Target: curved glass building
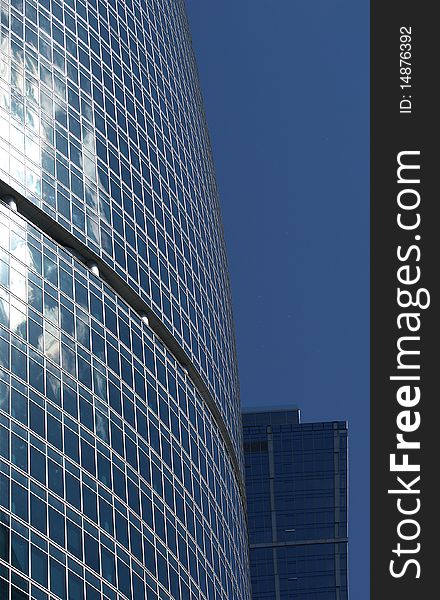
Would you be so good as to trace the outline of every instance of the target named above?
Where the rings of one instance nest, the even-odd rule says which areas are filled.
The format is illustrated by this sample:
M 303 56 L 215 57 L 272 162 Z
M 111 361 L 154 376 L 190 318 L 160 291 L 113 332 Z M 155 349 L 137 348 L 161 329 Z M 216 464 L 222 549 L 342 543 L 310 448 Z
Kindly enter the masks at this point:
M 249 598 L 248 564 L 240 414 L 229 282 L 218 199 L 206 125 L 183 0 L 2 0 L 0 43 L 0 397 L 0 599 L 120 600 L 127 599 L 240 600 Z

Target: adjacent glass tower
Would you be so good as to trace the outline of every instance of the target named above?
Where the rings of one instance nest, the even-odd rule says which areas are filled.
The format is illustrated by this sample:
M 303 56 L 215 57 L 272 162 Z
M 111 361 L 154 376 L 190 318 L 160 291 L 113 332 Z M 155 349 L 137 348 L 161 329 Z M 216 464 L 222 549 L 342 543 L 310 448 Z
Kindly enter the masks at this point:
M 250 545 L 252 600 L 348 600 L 347 582 L 347 424 L 343 422 L 299 424 L 299 410 L 269 410 L 243 413 L 244 442 Z
M 229 282 L 214 172 L 183 0 L 1 0 L 0 45 L 0 355 L 0 598 L 47 600 L 119 600 L 127 599 L 240 600 L 249 598 L 241 428 Z

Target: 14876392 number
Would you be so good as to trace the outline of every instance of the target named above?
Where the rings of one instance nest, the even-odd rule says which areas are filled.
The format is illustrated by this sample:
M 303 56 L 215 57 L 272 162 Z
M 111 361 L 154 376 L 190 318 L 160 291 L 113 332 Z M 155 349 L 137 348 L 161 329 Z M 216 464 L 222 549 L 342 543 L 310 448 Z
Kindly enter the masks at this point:
M 411 87 L 411 75 L 412 71 L 411 64 L 411 59 L 412 55 L 411 52 L 412 48 L 411 43 L 412 27 L 400 27 L 400 71 L 401 89 L 406 89 Z

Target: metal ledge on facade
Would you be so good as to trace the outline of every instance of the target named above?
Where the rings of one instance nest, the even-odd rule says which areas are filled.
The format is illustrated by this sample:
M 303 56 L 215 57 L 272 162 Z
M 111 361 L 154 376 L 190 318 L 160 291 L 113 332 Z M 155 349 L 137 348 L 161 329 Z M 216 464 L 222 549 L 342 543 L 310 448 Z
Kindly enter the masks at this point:
M 0 180 L 0 199 L 13 210 L 26 219 L 70 253 L 89 268 L 92 274 L 99 277 L 111 287 L 139 316 L 140 320 L 154 332 L 167 347 L 183 367 L 184 371 L 189 377 L 206 404 L 219 430 L 228 452 L 236 478 L 243 504 L 246 514 L 246 501 L 245 490 L 240 467 L 231 437 L 216 403 L 199 373 L 190 358 L 172 334 L 150 307 L 141 298 L 120 276 L 86 245 L 36 205 L 14 190 L 11 186 Z

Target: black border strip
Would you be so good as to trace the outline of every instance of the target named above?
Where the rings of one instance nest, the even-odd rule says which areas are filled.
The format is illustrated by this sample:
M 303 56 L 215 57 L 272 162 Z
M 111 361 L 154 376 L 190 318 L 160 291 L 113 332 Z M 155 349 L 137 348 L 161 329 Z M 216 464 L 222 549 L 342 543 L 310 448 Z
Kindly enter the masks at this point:
M 437 45 L 439 37 L 435 3 L 400 0 L 371 0 L 371 547 L 371 599 L 422 600 L 439 597 L 438 566 L 439 503 L 438 490 L 438 441 L 440 437 L 438 414 L 439 335 L 438 284 L 439 193 L 438 188 L 439 156 L 438 141 L 439 129 Z M 418 386 L 421 400 L 411 406 L 398 393 L 406 386 L 411 397 L 415 397 Z M 399 434 L 416 445 L 411 448 L 398 448 Z M 430 293 L 430 307 L 424 307 L 426 294 L 417 299 L 417 291 L 423 288 Z M 403 313 L 412 313 L 412 331 Z M 414 204 L 413 209 L 399 207 L 400 202 Z M 416 469 L 410 471 L 403 466 L 406 461 Z M 398 173 L 399 161 L 406 166 Z M 399 288 L 407 293 L 399 298 Z M 415 228 L 418 214 L 421 221 Z M 411 226 L 404 229 L 402 221 Z M 393 470 L 393 461 L 399 466 Z

